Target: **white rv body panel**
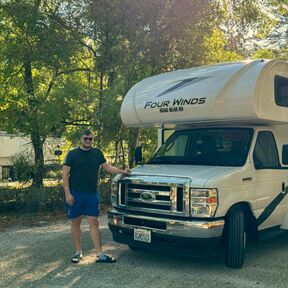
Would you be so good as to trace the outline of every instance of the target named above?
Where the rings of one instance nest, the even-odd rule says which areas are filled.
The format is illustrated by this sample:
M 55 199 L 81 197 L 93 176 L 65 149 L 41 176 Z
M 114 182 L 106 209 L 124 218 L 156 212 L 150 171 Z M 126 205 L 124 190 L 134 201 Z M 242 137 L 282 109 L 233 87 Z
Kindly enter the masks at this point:
M 254 189 L 254 197 L 256 201 L 254 213 L 257 219 L 264 210 L 283 189 L 283 183 L 286 187 L 288 184 L 288 171 L 287 165 L 282 165 L 283 169 L 254 169 L 253 165 L 251 172 L 252 172 Z M 253 154 L 257 137 L 259 132 L 268 131 L 273 133 L 279 156 L 279 161 L 281 158 L 282 146 L 288 143 L 288 124 L 281 125 L 274 125 L 260 126 L 255 128 L 254 138 L 251 144 L 250 153 L 249 157 L 253 160 Z M 283 224 L 285 214 L 288 214 L 288 197 L 285 197 L 280 203 L 268 219 L 261 224 L 258 229 L 260 230 L 271 227 Z
M 220 122 L 231 121 L 255 123 L 288 122 L 288 108 L 275 105 L 274 88 L 274 76 L 288 77 L 288 65 L 285 61 L 267 60 L 257 60 L 244 62 L 227 63 L 188 69 L 165 73 L 145 79 L 131 88 L 124 100 L 121 109 L 121 117 L 124 125 L 141 127 L 155 125 L 162 125 L 204 122 Z
M 288 213 L 287 213 L 283 222 L 280 227 L 280 228 L 284 230 L 288 230 Z
M 188 165 L 159 165 L 151 164 L 149 165 L 145 165 L 133 168 L 133 173 L 140 175 L 152 175 L 163 176 L 170 177 L 168 176 L 179 177 L 184 177 L 190 179 L 191 187 L 208 188 L 215 187 L 215 183 L 213 183 L 212 179 L 227 178 L 231 179 L 231 175 L 237 173 L 243 167 L 220 167 L 206 166 L 194 165 L 196 166 Z M 232 182 L 223 181 L 223 187 L 230 187 L 236 183 L 231 181 Z M 210 180 L 209 187 L 207 186 L 206 182 Z

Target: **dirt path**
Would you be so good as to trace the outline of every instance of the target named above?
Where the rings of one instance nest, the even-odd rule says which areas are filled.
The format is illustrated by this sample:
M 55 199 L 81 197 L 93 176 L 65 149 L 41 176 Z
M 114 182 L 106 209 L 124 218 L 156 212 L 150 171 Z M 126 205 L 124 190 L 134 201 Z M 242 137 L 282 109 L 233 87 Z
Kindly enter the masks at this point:
M 268 240 L 255 246 L 248 247 L 245 265 L 242 269 L 235 270 L 225 267 L 222 257 L 204 258 L 188 258 L 178 257 L 162 254 L 153 254 L 149 252 L 132 252 L 126 246 L 113 242 L 107 223 L 107 218 L 102 216 L 100 220 L 104 250 L 114 256 L 118 257 L 118 262 L 114 264 L 95 264 L 95 255 L 89 239 L 87 222 L 83 222 L 83 247 L 85 259 L 79 264 L 73 266 L 70 262 L 70 257 L 73 251 L 70 240 L 70 231 L 69 222 L 65 220 L 59 220 L 54 223 L 43 221 L 30 227 L 15 227 L 0 231 L 0 287 L 89 287 L 114 288 L 125 287 L 129 288 L 146 287 L 160 288 L 167 287 L 199 287 L 203 288 L 220 287 L 237 287 L 258 288 L 269 287 L 286 288 L 288 281 L 287 271 L 288 247 L 288 233 L 280 235 L 272 240 Z

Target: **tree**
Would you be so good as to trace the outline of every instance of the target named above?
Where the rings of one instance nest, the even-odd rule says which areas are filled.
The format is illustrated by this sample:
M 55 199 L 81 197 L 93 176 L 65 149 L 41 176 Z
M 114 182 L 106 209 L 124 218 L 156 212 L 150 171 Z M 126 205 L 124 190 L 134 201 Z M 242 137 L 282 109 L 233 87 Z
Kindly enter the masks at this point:
M 208 1 L 201 1 L 197 0 L 191 1 L 185 0 L 181 1 L 161 0 L 154 1 L 150 0 L 143 1 L 121 0 L 106 1 L 100 0 L 86 0 L 80 10 L 77 1 L 70 2 L 69 10 L 71 15 L 68 26 L 77 30 L 84 38 L 77 36 L 81 44 L 90 52 L 91 60 L 94 64 L 91 76 L 94 80 L 94 86 L 93 90 L 96 100 L 96 104 L 94 113 L 96 121 L 91 125 L 96 127 L 98 146 L 107 147 L 114 138 L 115 158 L 120 160 L 119 155 L 123 155 L 125 147 L 128 151 L 130 164 L 132 160 L 132 155 L 141 133 L 138 129 L 127 129 L 122 126 L 119 117 L 120 106 L 124 96 L 133 84 L 146 77 L 177 68 L 201 63 L 201 54 L 204 54 L 201 49 L 193 49 L 193 45 L 200 47 L 209 29 L 204 29 L 205 23 L 200 21 L 208 8 Z
M 116 163 L 124 164 L 132 163 L 134 147 L 141 142 L 156 143 L 155 131 L 123 127 L 119 115 L 120 107 L 124 96 L 133 85 L 144 78 L 168 71 L 219 62 L 239 60 L 252 55 L 287 58 L 287 48 L 277 43 L 279 28 L 287 19 L 287 1 L 271 0 L 263 0 L 259 1 L 245 0 L 234 1 L 230 0 L 147 0 L 143 1 L 127 0 L 85 0 L 81 1 L 71 0 L 7 0 L 0 3 L 0 128 L 11 131 L 20 131 L 30 136 L 35 152 L 35 172 L 33 185 L 41 186 L 43 174 L 43 144 L 48 135 L 60 135 L 65 132 L 71 142 L 79 127 L 90 126 L 96 131 L 97 145 L 106 151 Z M 276 43 L 274 47 L 264 47 L 261 41 L 252 41 L 256 36 L 260 39 L 267 39 L 270 44 Z M 260 46 L 262 51 L 254 53 Z
M 243 57 L 234 51 L 227 50 L 226 46 L 227 44 L 227 40 L 225 37 L 225 33 L 217 29 L 212 30 L 212 34 L 205 39 L 204 45 L 206 53 L 205 60 L 205 64 L 211 64 L 225 62 L 234 61 L 238 61 L 243 60 Z
M 67 85 L 66 76 L 79 70 L 88 70 L 78 65 L 77 56 L 75 52 L 78 48 L 74 39 L 69 31 L 60 26 L 57 19 L 61 17 L 61 1 L 40 0 L 12 1 L 1 3 L 0 17 L 1 15 L 0 31 L 1 61 L 0 59 L 1 99 L 0 106 L 2 120 L 0 128 L 15 132 L 20 131 L 30 136 L 34 151 L 35 167 L 33 177 L 33 185 L 38 187 L 42 186 L 44 169 L 43 145 L 48 134 L 61 130 L 68 111 L 64 109 L 66 100 L 72 97 L 67 93 L 59 97 L 54 92 L 55 85 Z
M 287 1 L 273 0 L 263 0 L 259 1 L 247 0 L 241 0 L 237 1 L 231 0 L 214 0 L 211 2 L 214 9 L 214 27 L 223 32 L 226 38 L 225 43 L 226 50 L 235 52 L 243 57 L 249 57 L 255 53 L 258 49 L 271 49 L 278 50 L 283 48 L 287 43 L 287 33 L 288 29 L 287 24 L 287 12 L 288 10 Z

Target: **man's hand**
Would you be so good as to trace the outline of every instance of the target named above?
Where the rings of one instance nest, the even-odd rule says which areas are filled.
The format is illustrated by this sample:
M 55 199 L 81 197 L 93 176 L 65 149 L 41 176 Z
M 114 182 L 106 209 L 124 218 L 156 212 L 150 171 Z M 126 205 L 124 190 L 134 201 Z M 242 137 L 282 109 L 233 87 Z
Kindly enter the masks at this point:
M 106 171 L 111 174 L 115 174 L 114 175 L 118 174 L 122 174 L 124 176 L 130 176 L 131 174 L 131 170 L 129 169 L 122 170 L 113 166 L 109 165 L 106 161 L 105 163 L 101 164 L 101 167 Z
M 67 193 L 65 194 L 66 202 L 71 206 L 73 206 L 74 202 L 74 197 L 70 194 L 72 193 Z
M 129 169 L 124 169 L 126 170 L 121 170 L 121 174 L 126 176 L 130 176 L 131 174 L 131 170 Z

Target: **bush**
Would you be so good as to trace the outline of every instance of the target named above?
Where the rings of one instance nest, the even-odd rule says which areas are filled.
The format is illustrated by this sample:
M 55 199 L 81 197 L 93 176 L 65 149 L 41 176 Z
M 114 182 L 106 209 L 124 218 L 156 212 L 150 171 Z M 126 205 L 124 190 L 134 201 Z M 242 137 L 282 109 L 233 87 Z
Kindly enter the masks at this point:
M 14 171 L 14 178 L 21 182 L 27 182 L 31 180 L 33 176 L 33 163 L 32 163 L 28 153 L 24 152 L 20 152 L 22 153 L 18 153 L 12 157 L 12 163 Z
M 44 172 L 45 178 L 56 180 L 61 180 L 62 178 L 62 164 L 47 164 L 49 165 L 45 165 L 44 168 L 45 169 Z
M 25 212 L 29 213 L 34 212 L 47 212 L 57 210 L 65 210 L 65 197 L 63 189 L 61 184 L 61 186 L 52 187 L 36 188 L 31 187 L 27 188 L 22 188 L 18 189 L 6 187 L 0 189 L 0 212 L 14 211 L 15 212 Z
M 101 203 L 105 205 L 107 205 L 111 204 L 111 191 L 110 187 L 111 185 L 111 181 L 107 182 L 102 182 L 99 188 L 99 189 L 101 196 Z
M 0 186 L 0 212 L 7 212 L 11 211 L 18 212 L 30 213 L 39 212 L 48 212 L 52 211 L 59 210 L 65 211 L 65 195 L 63 185 L 59 184 L 58 186 L 52 186 L 40 188 L 31 187 L 19 188 L 12 187 L 6 186 L 2 188 Z M 99 188 L 101 195 L 101 204 L 105 205 L 105 206 L 110 204 L 110 194 L 111 196 L 110 187 L 111 180 L 107 177 L 106 179 L 102 179 L 101 184 Z

